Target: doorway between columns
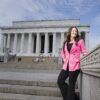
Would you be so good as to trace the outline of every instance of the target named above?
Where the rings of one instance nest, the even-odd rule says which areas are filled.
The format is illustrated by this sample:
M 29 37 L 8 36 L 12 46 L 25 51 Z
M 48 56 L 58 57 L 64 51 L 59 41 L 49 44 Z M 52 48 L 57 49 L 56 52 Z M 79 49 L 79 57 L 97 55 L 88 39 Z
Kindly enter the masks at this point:
M 48 42 L 48 53 L 52 53 L 53 45 L 53 35 L 51 34 L 49 34 L 48 39 L 49 39 Z M 45 53 L 44 49 L 45 51 L 44 47 L 45 49 L 45 35 L 41 35 L 41 39 L 40 37 L 41 41 L 41 43 L 40 47 L 41 45 L 40 49 L 40 53 Z

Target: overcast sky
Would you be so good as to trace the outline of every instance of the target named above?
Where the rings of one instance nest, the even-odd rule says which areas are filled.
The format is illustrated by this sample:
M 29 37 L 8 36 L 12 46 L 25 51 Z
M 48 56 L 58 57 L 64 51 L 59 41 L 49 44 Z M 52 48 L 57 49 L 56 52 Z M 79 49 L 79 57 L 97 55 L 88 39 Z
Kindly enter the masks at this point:
M 36 20 L 48 20 L 65 19 L 80 19 L 80 23 L 82 24 L 86 24 L 90 25 L 90 29 L 89 40 L 90 50 L 96 46 L 96 45 L 100 43 L 100 0 L 0 0 L 0 26 L 7 26 L 12 24 L 12 21 L 19 21 Z

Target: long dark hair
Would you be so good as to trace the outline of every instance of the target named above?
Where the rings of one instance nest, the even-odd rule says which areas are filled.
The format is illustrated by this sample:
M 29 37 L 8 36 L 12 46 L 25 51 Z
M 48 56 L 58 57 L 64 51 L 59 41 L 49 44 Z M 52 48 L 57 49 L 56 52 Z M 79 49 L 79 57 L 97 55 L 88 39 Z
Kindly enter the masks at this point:
M 80 37 L 78 29 L 76 26 L 71 26 L 66 34 L 67 34 L 66 40 L 64 41 L 63 46 L 63 50 L 66 42 L 68 42 L 66 43 L 70 42 L 71 36 L 71 32 L 74 27 L 77 31 L 77 36 L 75 38 L 76 46 L 77 44 L 80 39 Z

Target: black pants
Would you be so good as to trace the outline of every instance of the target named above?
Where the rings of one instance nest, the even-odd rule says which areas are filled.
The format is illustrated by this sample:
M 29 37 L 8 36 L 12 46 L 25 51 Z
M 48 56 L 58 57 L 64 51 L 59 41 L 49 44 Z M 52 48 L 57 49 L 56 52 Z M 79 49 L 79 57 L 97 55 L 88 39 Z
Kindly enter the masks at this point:
M 71 71 L 67 70 L 69 69 L 65 70 L 62 69 L 58 77 L 58 78 L 57 82 L 60 89 L 61 93 L 63 97 L 63 100 L 79 100 L 79 98 L 78 98 L 76 94 L 75 96 L 75 85 L 78 75 L 80 71 L 81 70 Z M 68 85 L 65 81 L 69 76 L 69 83 Z

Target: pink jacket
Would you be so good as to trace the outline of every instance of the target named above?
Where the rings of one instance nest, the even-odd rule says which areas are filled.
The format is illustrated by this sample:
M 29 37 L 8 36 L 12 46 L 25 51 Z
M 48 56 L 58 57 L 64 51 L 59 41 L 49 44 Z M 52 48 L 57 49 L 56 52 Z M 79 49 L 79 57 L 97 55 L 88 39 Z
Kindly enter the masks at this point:
M 64 62 L 63 65 L 63 69 L 66 70 L 67 68 L 68 60 L 69 62 L 69 71 L 74 71 L 80 69 L 80 56 L 81 52 L 83 55 L 87 55 L 88 53 L 85 47 L 84 40 L 82 39 L 81 38 L 78 42 L 77 46 L 75 43 L 76 42 L 74 42 L 70 51 L 70 53 L 68 52 L 67 47 L 67 43 L 65 43 L 64 50 L 62 47 L 61 56 Z

